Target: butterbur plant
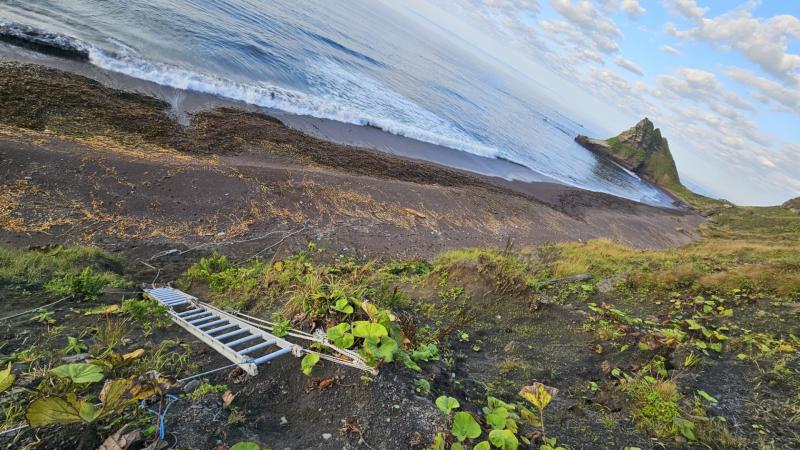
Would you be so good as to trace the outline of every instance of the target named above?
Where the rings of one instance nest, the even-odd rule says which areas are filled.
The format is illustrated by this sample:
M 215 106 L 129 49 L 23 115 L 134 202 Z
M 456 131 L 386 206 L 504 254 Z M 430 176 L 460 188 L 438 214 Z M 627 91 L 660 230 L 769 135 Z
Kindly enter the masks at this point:
M 66 354 L 78 354 L 86 350 L 87 350 L 87 346 L 78 338 L 71 336 L 67 336 L 67 343 L 63 351 Z
M 354 343 L 354 335 L 350 331 L 352 326 L 348 323 L 341 323 L 328 329 L 326 333 L 328 339 L 335 345 L 341 348 L 348 349 L 352 347 Z
M 313 369 L 320 359 L 319 355 L 315 353 L 308 353 L 301 361 L 301 368 L 303 372 L 306 376 L 310 376 Z
M 13 365 L 9 362 L 6 368 L 0 371 L 0 394 L 9 388 L 10 388 L 15 379 L 15 375 L 11 371 Z
M 538 382 L 536 382 L 531 385 L 525 386 L 519 391 L 519 395 L 538 409 L 538 422 L 540 425 L 543 439 L 546 439 L 546 436 L 544 420 L 544 410 L 549 404 L 558 392 L 556 388 L 550 387 Z

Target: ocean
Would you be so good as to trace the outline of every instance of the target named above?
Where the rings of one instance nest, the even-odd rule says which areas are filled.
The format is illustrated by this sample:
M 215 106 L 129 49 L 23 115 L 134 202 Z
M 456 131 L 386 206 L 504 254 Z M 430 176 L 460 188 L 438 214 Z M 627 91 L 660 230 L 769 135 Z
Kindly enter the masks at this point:
M 490 158 L 507 160 L 569 185 L 657 205 L 670 205 L 669 197 L 627 170 L 578 146 L 573 140 L 577 134 L 596 135 L 562 113 L 532 81 L 510 75 L 498 62 L 470 48 L 463 41 L 414 14 L 377 1 L 287 0 L 123 0 L 19 1 L 7 0 L 0 3 L 0 33 L 39 40 L 85 56 L 89 63 L 104 69 L 166 86 L 215 95 L 274 110 L 378 128 L 386 132 Z M 499 177 L 512 178 L 508 173 L 496 173 Z

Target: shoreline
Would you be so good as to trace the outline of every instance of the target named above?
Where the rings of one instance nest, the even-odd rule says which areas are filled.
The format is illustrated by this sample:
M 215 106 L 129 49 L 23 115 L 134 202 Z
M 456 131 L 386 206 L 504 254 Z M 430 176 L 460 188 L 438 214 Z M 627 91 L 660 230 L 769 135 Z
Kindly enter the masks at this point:
M 503 158 L 490 158 L 447 147 L 393 134 L 377 128 L 302 115 L 298 115 L 209 94 L 169 87 L 99 68 L 83 60 L 62 58 L 41 53 L 0 41 L 0 60 L 38 64 L 90 78 L 112 88 L 158 98 L 170 104 L 170 112 L 181 125 L 188 125 L 191 114 L 223 107 L 227 107 L 274 117 L 290 128 L 329 142 L 361 148 L 367 151 L 375 151 L 413 161 L 422 161 L 476 176 L 490 178 L 495 183 L 527 195 L 536 189 L 526 184 L 553 184 L 663 209 L 675 209 L 674 205 L 634 200 L 598 191 L 594 191 L 567 184 L 522 165 Z M 669 198 L 675 198 L 659 187 L 652 186 Z

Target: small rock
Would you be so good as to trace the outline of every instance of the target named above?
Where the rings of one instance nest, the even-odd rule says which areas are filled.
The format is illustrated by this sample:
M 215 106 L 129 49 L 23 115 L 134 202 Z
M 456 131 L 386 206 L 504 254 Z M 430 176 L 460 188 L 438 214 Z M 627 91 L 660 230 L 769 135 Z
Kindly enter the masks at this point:
M 69 364 L 72 363 L 77 363 L 85 360 L 91 357 L 92 356 L 88 353 L 79 353 L 79 354 L 68 356 L 62 357 L 62 361 Z
M 327 440 L 331 439 L 332 435 L 333 434 L 327 433 L 323 433 L 322 436 L 323 439 L 327 441 Z
M 285 416 L 282 416 L 280 419 L 280 424 L 281 426 L 285 426 L 288 425 L 288 421 Z
M 202 383 L 198 380 L 196 379 L 189 382 L 185 385 L 183 389 L 184 393 L 191 393 L 195 391 L 200 385 Z

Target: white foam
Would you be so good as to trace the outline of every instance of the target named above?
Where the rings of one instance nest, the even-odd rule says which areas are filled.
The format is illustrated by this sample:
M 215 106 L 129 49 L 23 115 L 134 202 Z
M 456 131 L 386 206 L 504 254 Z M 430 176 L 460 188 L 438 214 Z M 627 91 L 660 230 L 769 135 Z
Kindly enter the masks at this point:
M 100 68 L 174 88 L 215 95 L 263 107 L 276 109 L 294 114 L 334 120 L 350 124 L 374 126 L 387 132 L 488 157 L 497 157 L 499 150 L 472 142 L 449 129 L 446 122 L 399 95 L 384 88 L 369 78 L 352 79 L 358 75 L 323 64 L 323 69 L 336 74 L 316 75 L 321 83 L 344 82 L 354 85 L 349 90 L 342 86 L 326 86 L 333 89 L 320 89 L 319 95 L 309 95 L 298 91 L 264 83 L 255 84 L 241 83 L 211 75 L 202 74 L 168 64 L 146 61 L 124 53 L 111 54 L 92 46 L 89 51 L 90 62 Z M 353 88 L 363 90 L 362 95 L 345 99 L 338 98 L 332 94 L 352 93 Z M 392 109 L 385 112 L 399 116 L 401 120 L 371 113 L 370 109 Z M 354 105 L 345 105 L 342 100 L 348 100 Z M 417 124 L 423 124 L 427 129 L 420 128 Z

